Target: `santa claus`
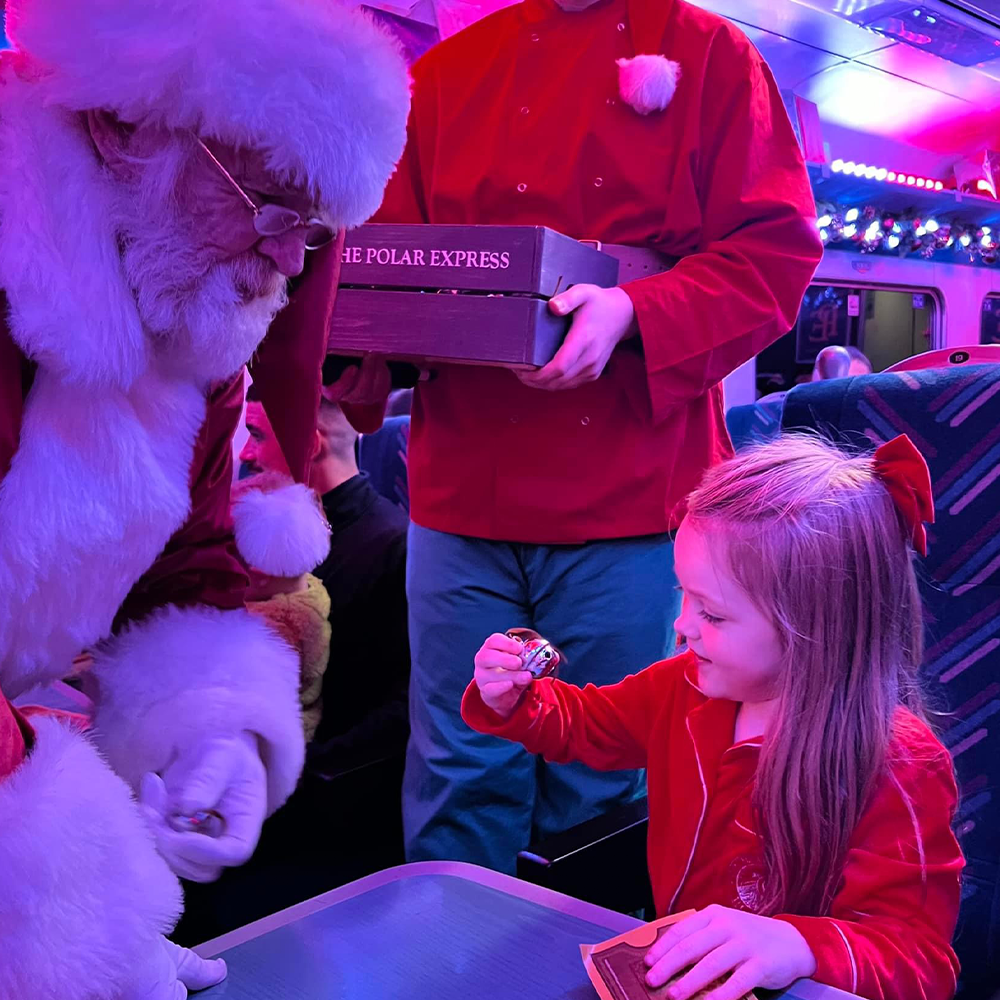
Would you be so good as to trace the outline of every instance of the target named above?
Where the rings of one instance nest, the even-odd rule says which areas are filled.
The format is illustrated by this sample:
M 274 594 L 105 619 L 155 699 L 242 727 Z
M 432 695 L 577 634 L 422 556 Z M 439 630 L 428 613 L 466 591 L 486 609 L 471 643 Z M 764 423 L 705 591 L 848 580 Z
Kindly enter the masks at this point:
M 244 610 L 245 571 L 232 543 L 229 503 L 231 440 L 242 406 L 243 366 L 256 351 L 255 377 L 294 476 L 304 476 L 320 392 L 319 370 L 339 260 L 337 235 L 371 215 L 403 146 L 409 97 L 406 68 L 394 44 L 371 22 L 332 3 L 306 0 L 8 0 L 6 30 L 14 48 L 0 55 L 0 682 L 0 947 L 0 999 L 177 998 L 220 977 L 222 970 L 166 942 L 181 905 L 176 873 L 205 881 L 250 855 L 262 822 L 294 789 L 304 755 L 296 655 L 263 621 Z M 91 733 L 83 735 L 54 718 L 19 715 L 5 699 L 65 674 L 82 649 L 94 656 L 88 683 L 97 708 Z M 304 271 L 288 305 L 287 283 Z

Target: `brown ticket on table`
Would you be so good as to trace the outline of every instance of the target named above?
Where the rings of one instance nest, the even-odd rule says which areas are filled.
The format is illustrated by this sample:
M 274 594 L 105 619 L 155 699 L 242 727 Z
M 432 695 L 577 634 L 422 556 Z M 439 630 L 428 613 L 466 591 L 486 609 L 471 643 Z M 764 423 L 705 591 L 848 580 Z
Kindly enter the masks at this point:
M 683 972 L 659 988 L 648 987 L 645 980 L 647 969 L 644 962 L 644 956 L 651 946 L 672 924 L 689 915 L 690 911 L 685 913 L 673 915 L 644 925 L 597 945 L 581 945 L 581 954 L 589 976 L 601 1000 L 658 1000 L 666 996 L 667 988 L 681 978 Z M 719 985 L 720 980 L 694 996 L 690 1000 L 701 1000 Z M 751 992 L 743 1000 L 757 1000 Z

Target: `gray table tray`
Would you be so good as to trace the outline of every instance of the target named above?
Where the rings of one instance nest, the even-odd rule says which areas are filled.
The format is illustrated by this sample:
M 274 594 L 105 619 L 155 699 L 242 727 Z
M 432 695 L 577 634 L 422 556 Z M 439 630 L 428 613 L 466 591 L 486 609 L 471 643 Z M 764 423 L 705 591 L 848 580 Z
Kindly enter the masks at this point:
M 579 944 L 596 943 L 639 924 L 637 920 L 474 866 L 455 863 L 419 863 L 385 871 L 312 899 L 196 948 L 205 957 L 223 954 L 230 970 L 226 982 L 196 995 L 202 1000 L 468 1000 L 594 1000 L 596 995 L 582 965 Z M 783 1000 L 840 1000 L 850 995 L 803 981 L 780 995 Z

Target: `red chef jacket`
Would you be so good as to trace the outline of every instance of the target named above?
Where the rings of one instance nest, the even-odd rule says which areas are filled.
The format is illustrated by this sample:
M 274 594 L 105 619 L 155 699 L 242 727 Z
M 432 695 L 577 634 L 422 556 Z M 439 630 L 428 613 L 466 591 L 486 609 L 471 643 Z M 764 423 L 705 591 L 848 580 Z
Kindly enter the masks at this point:
M 692 653 L 655 664 L 613 686 L 580 688 L 551 679 L 534 683 L 506 722 L 485 706 L 473 681 L 461 704 L 463 717 L 472 728 L 520 742 L 530 751 L 558 763 L 579 761 L 599 770 L 647 768 L 649 796 L 648 864 L 658 916 L 714 903 L 754 911 L 759 900 L 762 850 L 752 819 L 751 800 L 760 740 L 733 743 L 737 703 L 704 696 L 695 686 L 697 666 Z M 802 933 L 817 960 L 816 981 L 874 1000 L 952 1000 L 959 963 L 950 945 L 958 914 L 963 858 L 951 827 L 958 796 L 950 755 L 923 723 L 902 707 L 896 713 L 887 769 L 850 840 L 839 888 L 825 917 L 781 915 Z
M 415 393 L 409 455 L 412 518 L 427 528 L 491 539 L 554 544 L 658 533 L 677 526 L 685 499 L 708 466 L 732 454 L 724 423 L 720 379 L 790 329 L 821 253 L 808 177 L 775 82 L 757 51 L 733 24 L 679 0 L 602 0 L 580 13 L 565 13 L 550 0 L 526 0 L 482 20 L 431 50 L 414 67 L 415 89 L 406 151 L 375 222 L 545 225 L 573 237 L 652 248 L 681 260 L 671 272 L 624 284 L 635 306 L 641 341 L 620 345 L 601 379 L 577 389 L 553 393 L 527 388 L 505 369 L 444 366 Z M 616 59 L 659 52 L 682 67 L 676 92 L 667 110 L 642 116 L 619 97 Z

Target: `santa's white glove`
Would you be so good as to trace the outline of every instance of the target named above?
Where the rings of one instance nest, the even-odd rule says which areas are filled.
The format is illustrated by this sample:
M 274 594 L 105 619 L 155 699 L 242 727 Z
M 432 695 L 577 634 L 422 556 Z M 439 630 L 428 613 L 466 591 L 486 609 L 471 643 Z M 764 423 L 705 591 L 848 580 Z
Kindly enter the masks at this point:
M 228 973 L 223 959 L 204 960 L 186 948 L 182 948 L 165 938 L 161 938 L 162 947 L 153 954 L 145 967 L 137 969 L 131 981 L 119 996 L 121 1000 L 185 1000 L 189 991 L 205 989 L 222 981 Z
M 256 736 L 244 731 L 239 734 L 207 738 L 179 755 L 161 775 L 149 772 L 142 779 L 139 798 L 143 813 L 155 837 L 158 850 L 178 876 L 197 882 L 211 882 L 218 878 L 225 867 L 242 865 L 250 858 L 256 846 L 267 809 L 267 774 L 259 754 Z M 178 831 L 170 820 L 212 812 L 218 816 L 216 835 Z

